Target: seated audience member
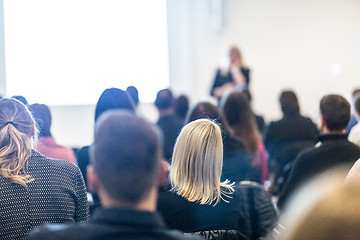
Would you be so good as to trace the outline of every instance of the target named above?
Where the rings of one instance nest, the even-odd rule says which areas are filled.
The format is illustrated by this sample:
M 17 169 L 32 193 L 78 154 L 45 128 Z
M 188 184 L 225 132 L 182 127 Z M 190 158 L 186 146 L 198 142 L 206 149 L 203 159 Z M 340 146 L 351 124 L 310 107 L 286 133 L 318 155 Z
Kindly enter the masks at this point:
M 41 104 L 33 104 L 28 107 L 33 116 L 36 122 L 39 129 L 39 136 L 36 145 L 36 150 L 47 157 L 52 158 L 65 160 L 74 164 L 77 165 L 77 161 L 73 150 L 64 146 L 57 144 L 52 136 L 50 129 L 52 120 L 50 110 L 47 105 Z
M 225 117 L 231 128 L 233 133 L 233 136 L 239 138 L 244 142 L 246 147 L 252 158 L 252 172 L 250 180 L 259 182 L 263 183 L 267 180 L 268 172 L 267 153 L 263 143 L 261 135 L 256 124 L 254 115 L 252 111 L 248 99 L 243 93 L 235 92 L 229 95 L 226 99 L 224 105 L 223 110 Z
M 320 103 L 321 121 L 321 126 L 322 135 L 319 136 L 319 142 L 315 147 L 304 150 L 299 153 L 292 166 L 289 177 L 286 183 L 283 191 L 279 197 L 278 206 L 282 209 L 287 200 L 296 189 L 306 181 L 331 168 L 342 165 L 349 170 L 351 167 L 360 156 L 360 148 L 347 140 L 347 135 L 345 134 L 345 130 L 350 118 L 350 105 L 346 99 L 339 95 L 328 95 L 323 97 Z
M 32 228 L 47 223 L 58 223 L 84 221 L 88 220 L 89 216 L 89 212 L 85 184 L 81 173 L 78 167 L 66 161 L 50 159 L 42 155 L 37 151 L 32 149 L 32 141 L 35 136 L 36 132 L 35 122 L 26 106 L 19 101 L 11 98 L 4 98 L 0 100 L 0 239 L 5 240 L 24 239 L 28 234 Z
M 353 240 L 359 239 L 360 233 L 360 210 L 358 206 L 360 199 L 360 189 L 357 181 L 349 181 L 344 184 L 344 174 L 332 171 L 321 176 L 320 178 L 316 178 L 304 186 L 300 192 L 295 197 L 281 217 L 282 227 L 277 227 L 277 235 L 274 231 L 273 237 L 268 239 L 287 240 L 336 240 L 340 239 Z
M 109 88 L 104 90 L 97 102 L 95 110 L 95 123 L 100 116 L 105 112 L 109 110 L 118 109 L 124 109 L 132 112 L 136 112 L 134 106 L 130 98 L 126 92 L 120 89 L 116 88 Z M 78 165 L 86 181 L 87 179 L 87 174 L 86 169 L 90 162 L 89 158 L 89 146 L 85 146 L 78 151 L 76 155 L 78 161 Z
M 29 107 L 29 104 L 27 100 L 24 96 L 20 95 L 15 95 L 10 98 L 12 98 L 17 100 L 21 102 L 27 107 Z
M 198 239 L 192 236 L 187 236 L 178 231 L 168 230 L 156 210 L 157 190 L 158 183 L 165 173 L 161 163 L 161 145 L 158 131 L 149 122 L 128 112 L 116 110 L 103 114 L 96 124 L 95 139 L 92 148 L 92 164 L 88 169 L 89 185 L 99 193 L 103 208 L 97 210 L 88 223 L 57 225 L 46 225 L 33 231 L 28 239 L 40 240 L 73 239 L 91 240 L 102 239 Z
M 358 123 L 357 113 L 356 113 L 356 109 L 354 109 L 355 111 L 352 111 L 351 115 L 350 120 L 346 128 L 346 133 L 349 133 L 354 126 Z M 352 93 L 352 103 L 354 106 L 356 101 L 360 96 L 360 89 L 354 89 Z
M 263 132 L 265 124 L 265 121 L 263 117 L 254 113 L 255 118 L 258 128 L 261 134 Z M 250 104 L 251 104 L 252 98 L 250 91 L 247 89 L 241 92 L 247 97 Z
M 185 124 L 189 123 L 198 119 L 209 119 L 215 121 L 220 127 L 222 131 L 223 145 L 223 158 L 222 179 L 225 180 L 227 179 L 234 182 L 244 181 L 249 179 L 251 164 L 251 157 L 248 152 L 244 144 L 241 139 L 235 138 L 232 137 L 231 131 L 223 115 L 219 109 L 214 105 L 210 103 L 206 102 L 200 102 L 193 107 L 189 112 Z
M 351 142 L 359 146 L 360 146 L 360 122 L 359 122 L 354 126 L 353 126 L 349 134 L 348 139 Z M 356 111 L 356 118 L 359 119 L 360 117 L 360 98 L 359 96 L 355 102 L 354 106 Z
M 221 182 L 221 174 L 223 154 L 223 147 L 220 127 L 215 123 L 207 119 L 200 119 L 189 123 L 182 130 L 175 145 L 171 166 L 170 175 L 170 180 L 173 187 L 170 191 L 159 193 L 158 209 L 164 218 L 166 223 L 170 228 L 179 229 L 186 232 L 193 232 L 213 230 L 236 230 L 250 239 L 256 239 L 265 236 L 276 220 L 276 213 L 270 197 L 266 191 L 262 188 L 255 193 L 246 188 L 246 190 L 227 181 Z
M 174 108 L 174 100 L 173 95 L 170 89 L 163 89 L 158 92 L 156 97 L 155 104 L 159 112 L 159 118 L 156 124 L 161 130 L 163 134 L 164 140 L 164 156 L 170 163 L 170 160 L 173 150 L 176 139 L 181 129 L 184 125 L 180 118 L 175 115 Z
M 126 91 L 132 100 L 134 104 L 134 105 L 136 109 L 139 103 L 139 100 L 138 91 L 136 87 L 134 86 L 130 86 L 128 87 L 127 87 Z
M 184 122 L 186 117 L 186 115 L 189 109 L 189 99 L 184 95 L 180 95 L 175 101 L 175 112 L 178 117 Z
M 318 129 L 311 119 L 301 115 L 297 97 L 293 91 L 283 91 L 280 96 L 280 103 L 283 116 L 280 120 L 270 123 L 267 130 L 265 130 L 264 137 L 264 142 L 269 154 L 270 170 L 275 172 L 276 175 L 288 162 L 293 161 L 299 151 L 303 149 L 315 145 L 315 138 L 319 133 Z

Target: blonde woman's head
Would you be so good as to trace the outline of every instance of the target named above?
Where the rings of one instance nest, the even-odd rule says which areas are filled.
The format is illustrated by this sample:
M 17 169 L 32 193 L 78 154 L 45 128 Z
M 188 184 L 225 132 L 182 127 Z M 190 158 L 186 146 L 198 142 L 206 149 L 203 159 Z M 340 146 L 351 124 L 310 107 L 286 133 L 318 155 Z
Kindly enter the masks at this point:
M 26 184 L 32 180 L 31 176 L 26 174 L 27 166 L 27 160 L 31 157 L 32 139 L 36 132 L 35 122 L 31 114 L 25 105 L 15 99 L 9 98 L 0 99 L 0 175 L 3 177 L 8 179 L 13 182 L 26 186 Z
M 188 124 L 184 127 L 179 135 L 176 143 L 174 149 L 170 174 L 170 179 L 174 189 L 183 197 L 189 201 L 194 202 L 198 202 L 201 204 L 217 204 L 223 197 L 222 195 L 228 196 L 233 190 L 230 184 L 226 182 L 221 183 L 220 180 L 222 170 L 223 152 L 223 147 L 221 131 L 219 126 L 215 123 L 206 119 L 199 119 Z

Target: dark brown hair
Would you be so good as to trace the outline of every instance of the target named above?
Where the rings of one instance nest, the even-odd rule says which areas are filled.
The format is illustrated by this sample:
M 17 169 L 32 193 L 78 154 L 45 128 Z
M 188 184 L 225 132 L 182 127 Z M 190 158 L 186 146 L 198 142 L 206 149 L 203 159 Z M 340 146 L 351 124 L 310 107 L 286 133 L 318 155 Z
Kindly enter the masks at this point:
M 136 204 L 145 198 L 151 189 L 156 184 L 160 160 L 161 147 L 159 135 L 155 127 L 145 119 L 136 116 L 130 112 L 122 110 L 112 110 L 103 114 L 99 119 L 96 125 L 94 143 L 91 149 L 91 160 L 99 180 L 108 194 L 118 201 L 123 201 L 130 204 Z
M 230 126 L 234 131 L 244 142 L 246 147 L 250 154 L 257 152 L 259 141 L 259 131 L 256 124 L 255 118 L 247 98 L 243 93 L 235 92 L 229 95 L 226 100 L 224 106 L 223 110 L 225 117 L 227 121 Z

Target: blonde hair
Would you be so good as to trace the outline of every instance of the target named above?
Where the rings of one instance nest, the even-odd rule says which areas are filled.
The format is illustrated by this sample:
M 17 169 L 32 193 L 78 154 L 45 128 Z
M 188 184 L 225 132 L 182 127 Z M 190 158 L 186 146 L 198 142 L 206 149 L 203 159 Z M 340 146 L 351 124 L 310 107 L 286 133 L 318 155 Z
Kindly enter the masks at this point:
M 360 200 L 360 190 L 358 181 L 349 181 L 344 184 L 345 174 L 344 169 L 339 168 L 325 174 L 314 180 L 302 188 L 302 191 L 296 195 L 289 207 L 284 213 L 283 222 L 288 224 L 284 233 L 279 239 L 284 240 L 299 240 L 306 239 L 310 240 L 314 239 L 319 240 L 332 240 L 343 239 L 354 240 L 359 239 L 360 233 L 360 208 L 358 207 Z
M 31 156 L 32 142 L 31 138 L 36 132 L 35 122 L 26 106 L 17 100 L 9 98 L 0 99 L 0 175 L 5 178 L 10 180 L 10 181 L 21 185 L 27 188 L 27 183 L 28 183 L 34 180 L 31 176 L 26 173 L 27 171 L 28 160 Z
M 223 147 L 221 131 L 219 126 L 215 123 L 206 119 L 200 119 L 189 123 L 184 127 L 179 135 L 174 148 L 170 173 L 170 180 L 174 190 L 181 196 L 191 202 L 198 202 L 201 204 L 212 204 L 216 205 L 221 199 L 226 201 L 223 196 L 230 198 L 231 193 L 234 191 L 231 184 L 227 181 L 223 182 L 220 181 L 222 171 L 223 153 Z

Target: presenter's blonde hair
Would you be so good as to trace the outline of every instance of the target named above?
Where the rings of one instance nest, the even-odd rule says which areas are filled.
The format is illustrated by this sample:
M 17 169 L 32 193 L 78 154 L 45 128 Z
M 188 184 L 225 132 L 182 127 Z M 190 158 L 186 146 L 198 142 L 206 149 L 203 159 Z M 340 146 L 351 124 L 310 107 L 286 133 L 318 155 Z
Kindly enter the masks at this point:
M 232 185 L 228 181 L 224 182 L 220 181 L 222 171 L 223 155 L 223 147 L 221 131 L 219 126 L 215 123 L 206 119 L 199 119 L 188 124 L 184 127 L 179 135 L 176 143 L 174 149 L 170 174 L 170 178 L 173 189 L 180 195 L 191 202 L 197 202 L 201 204 L 216 204 L 222 199 L 226 201 L 225 197 L 230 198 L 233 191 Z

